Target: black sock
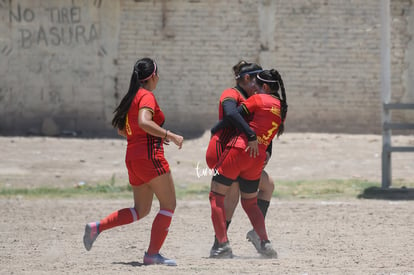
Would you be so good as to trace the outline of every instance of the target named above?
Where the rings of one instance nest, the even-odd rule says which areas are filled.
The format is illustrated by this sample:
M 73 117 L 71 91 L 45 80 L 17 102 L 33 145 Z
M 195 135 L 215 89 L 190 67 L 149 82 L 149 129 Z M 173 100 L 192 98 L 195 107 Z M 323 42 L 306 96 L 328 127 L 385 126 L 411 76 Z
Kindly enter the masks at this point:
M 226 229 L 227 231 L 231 222 L 231 220 L 227 221 L 229 220 L 226 220 Z
M 257 204 L 262 213 L 265 218 L 267 213 L 267 212 L 270 202 L 270 201 L 263 200 L 261 199 L 257 199 Z

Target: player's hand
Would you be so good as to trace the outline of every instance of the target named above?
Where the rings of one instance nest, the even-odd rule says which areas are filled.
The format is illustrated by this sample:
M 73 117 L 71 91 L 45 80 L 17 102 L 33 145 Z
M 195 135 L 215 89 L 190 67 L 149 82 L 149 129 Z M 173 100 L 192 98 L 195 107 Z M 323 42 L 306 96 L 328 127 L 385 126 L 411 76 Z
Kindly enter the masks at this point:
M 256 158 L 256 156 L 259 156 L 258 141 L 256 140 L 252 141 L 250 141 L 248 142 L 248 146 L 246 147 L 245 152 L 248 152 L 246 151 L 250 150 L 250 157 Z
M 168 130 L 167 139 L 168 140 L 174 142 L 178 147 L 178 149 L 181 149 L 184 139 L 183 136 L 175 134 L 169 131 Z

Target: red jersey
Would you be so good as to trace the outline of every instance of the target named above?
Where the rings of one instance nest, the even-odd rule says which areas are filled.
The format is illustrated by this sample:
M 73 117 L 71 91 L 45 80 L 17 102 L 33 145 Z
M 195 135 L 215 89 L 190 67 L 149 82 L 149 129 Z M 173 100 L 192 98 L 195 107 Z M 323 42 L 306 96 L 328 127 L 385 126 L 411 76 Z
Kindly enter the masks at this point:
M 139 110 L 145 108 L 152 112 L 153 116 L 153 121 L 161 127 L 166 119 L 158 104 L 153 93 L 141 87 L 136 94 L 131 105 L 127 115 L 125 128 L 127 133 L 127 143 L 128 141 L 126 156 L 126 160 L 139 159 L 153 159 L 154 154 L 163 154 L 164 152 L 162 138 L 153 136 L 149 134 L 139 127 L 138 120 L 138 116 Z
M 224 116 L 224 111 L 222 105 L 223 102 L 227 100 L 233 100 L 235 101 L 237 106 L 238 106 L 247 99 L 245 97 L 237 88 L 228 88 L 222 92 L 219 103 L 219 120 L 222 120 Z M 236 132 L 234 128 L 226 128 L 222 130 L 217 132 L 216 134 L 219 138 L 219 141 L 225 144 L 227 144 L 228 140 L 233 136 L 237 133 Z
M 222 104 L 225 100 L 232 100 L 236 101 L 238 107 L 240 104 L 240 103 L 244 102 L 246 99 L 242 93 L 236 88 L 228 88 L 222 92 L 219 103 L 219 120 L 222 120 L 224 115 L 223 113 L 223 109 Z
M 236 128 L 228 127 L 230 128 L 225 128 L 215 133 L 210 140 L 206 153 L 206 162 L 209 168 L 214 168 L 218 160 L 225 148 L 230 139 L 237 134 Z M 236 102 L 237 106 L 241 103 L 245 101 L 245 98 L 241 91 L 236 88 L 228 88 L 222 92 L 219 103 L 219 120 L 222 120 L 224 116 L 224 111 L 222 105 L 224 101 L 228 100 L 232 100 Z
M 279 99 L 273 95 L 267 94 L 255 94 L 242 103 L 243 108 L 252 116 L 248 123 L 250 127 L 256 134 L 259 145 L 259 154 L 265 154 L 267 148 L 274 137 L 277 134 L 279 126 L 282 123 L 280 111 L 281 107 Z M 247 138 L 244 134 L 240 134 L 232 147 L 236 147 L 245 149 L 248 143 Z

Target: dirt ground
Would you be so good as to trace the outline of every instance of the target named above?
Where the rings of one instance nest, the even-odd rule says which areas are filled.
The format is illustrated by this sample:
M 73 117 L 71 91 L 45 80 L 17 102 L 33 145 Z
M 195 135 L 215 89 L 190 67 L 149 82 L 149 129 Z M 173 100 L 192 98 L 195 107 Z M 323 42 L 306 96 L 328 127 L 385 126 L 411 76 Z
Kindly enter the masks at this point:
M 0 274 L 204 274 L 414 274 L 414 200 L 387 200 L 339 199 L 326 201 L 303 199 L 287 200 L 273 198 L 266 219 L 269 236 L 279 254 L 278 259 L 262 259 L 245 237 L 251 227 L 241 207 L 237 209 L 228 234 L 236 258 L 225 260 L 214 260 L 208 258 L 214 235 L 210 217 L 210 211 L 207 195 L 198 198 L 179 200 L 167 239 L 161 252 L 177 260 L 178 267 L 142 266 L 142 256 L 148 245 L 151 223 L 158 209 L 156 200 L 149 216 L 135 223 L 107 231 L 100 235 L 91 251 L 85 251 L 82 241 L 85 222 L 97 220 L 118 209 L 132 206 L 132 199 L 48 199 L 44 198 L 32 199 L 22 196 L 10 198 L 0 198 Z M 33 187 L 44 186 L 71 187 L 83 182 L 87 184 L 94 184 L 114 178 L 118 184 L 126 181 L 126 170 L 123 163 L 126 143 L 123 139 L 81 139 L 28 137 L 0 137 L 1 156 L 0 161 L 0 188 Z M 366 179 L 381 182 L 381 135 L 303 134 L 287 133 L 274 143 L 273 156 L 266 169 L 275 180 L 277 189 L 278 180 Z M 211 181 L 203 158 L 209 137 L 207 132 L 203 137 L 185 142 L 182 150 L 178 150 L 172 145 L 166 148 L 166 155 L 171 167 L 176 185 L 184 188 L 188 184 L 205 184 Z M 394 153 L 392 159 L 393 180 L 410 183 L 414 182 L 414 153 Z M 414 136 L 395 136 L 392 145 L 414 146 Z

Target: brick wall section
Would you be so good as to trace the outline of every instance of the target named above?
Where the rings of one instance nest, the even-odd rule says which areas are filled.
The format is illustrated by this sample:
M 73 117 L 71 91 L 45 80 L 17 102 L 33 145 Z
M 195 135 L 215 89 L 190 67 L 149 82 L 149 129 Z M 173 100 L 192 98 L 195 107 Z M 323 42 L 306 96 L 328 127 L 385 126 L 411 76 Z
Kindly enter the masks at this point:
M 191 134 L 197 134 L 212 126 L 217 117 L 218 99 L 222 90 L 234 83 L 231 68 L 241 58 L 257 61 L 259 49 L 256 13 L 258 8 L 251 1 L 241 4 L 237 1 L 141 1 L 137 3 L 130 1 L 123 1 L 122 12 L 124 19 L 121 24 L 120 42 L 120 57 L 119 90 L 121 95 L 127 91 L 132 70 L 132 66 L 137 58 L 148 56 L 155 58 L 159 66 L 160 74 L 160 80 L 155 93 L 159 102 L 167 117 L 167 127 Z
M 274 48 L 269 50 L 273 56 L 270 62 L 277 65 L 285 76 L 285 80 L 288 91 L 290 107 L 288 117 L 288 127 L 306 131 L 312 130 L 323 131 L 327 128 L 331 131 L 347 132 L 372 131 L 378 128 L 380 115 L 379 110 L 380 103 L 379 82 L 380 73 L 379 40 L 379 27 L 378 23 L 379 7 L 378 1 L 291 1 L 276 5 L 276 25 L 273 37 L 274 42 Z
M 286 128 L 290 131 L 342 132 L 353 133 L 379 133 L 381 112 L 380 78 L 380 3 L 376 0 L 331 1 L 323 0 L 260 1 L 248 0 L 210 1 L 188 0 L 156 0 L 87 1 L 52 0 L 39 1 L 17 0 L 10 2 L 14 11 L 19 6 L 32 9 L 37 17 L 31 22 L 9 22 L 9 4 L 0 2 L 0 54 L 5 62 L 0 63 L 0 116 L 8 118 L 0 120 L 0 134 L 25 133 L 29 127 L 40 132 L 47 118 L 51 118 L 60 131 L 67 129 L 82 132 L 86 135 L 106 135 L 114 133 L 110 125 L 113 110 L 127 90 L 133 65 L 137 59 L 146 56 L 155 58 L 159 66 L 160 79 L 156 96 L 167 117 L 166 127 L 194 136 L 211 127 L 217 118 L 218 99 L 222 90 L 234 84 L 231 67 L 241 59 L 259 62 L 266 68 L 277 68 L 284 80 L 288 96 L 289 110 Z M 414 46 L 411 38 L 414 32 L 413 7 L 410 0 L 394 0 L 392 4 L 392 89 L 394 102 L 414 102 L 413 66 Z M 19 29 L 28 28 L 36 32 L 43 25 L 48 31 L 52 27 L 74 28 L 80 24 L 97 26 L 99 36 L 87 45 L 81 44 L 52 46 L 39 43 L 28 50 L 19 45 Z M 49 14 L 42 12 L 47 7 L 67 8 L 72 5 L 81 7 L 82 22 L 51 22 Z M 414 121 L 414 111 L 394 112 L 394 120 Z

